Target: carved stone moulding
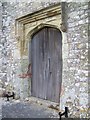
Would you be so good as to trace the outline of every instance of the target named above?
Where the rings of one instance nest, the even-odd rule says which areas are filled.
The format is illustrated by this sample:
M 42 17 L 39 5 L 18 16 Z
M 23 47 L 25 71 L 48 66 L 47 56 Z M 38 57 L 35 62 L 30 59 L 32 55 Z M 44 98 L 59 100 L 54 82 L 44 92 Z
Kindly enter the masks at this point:
M 28 34 L 31 33 L 33 33 L 34 30 L 35 32 L 39 29 L 40 29 L 41 26 L 39 25 L 46 26 L 51 26 L 51 27 L 53 26 L 57 28 L 62 32 L 65 32 L 66 30 L 64 26 L 64 24 L 62 24 L 62 8 L 60 3 L 53 5 L 46 8 L 40 10 L 33 13 L 31 13 L 16 19 L 16 25 L 15 23 L 16 29 L 16 36 L 20 36 L 16 38 L 18 39 L 17 40 L 20 44 L 20 50 L 22 55 L 26 50 L 24 49 L 26 49 L 27 39 L 26 39 Z M 35 22 L 35 24 L 32 28 L 32 26 Z M 27 26 L 30 26 L 28 29 Z M 36 27 L 36 31 L 35 29 Z

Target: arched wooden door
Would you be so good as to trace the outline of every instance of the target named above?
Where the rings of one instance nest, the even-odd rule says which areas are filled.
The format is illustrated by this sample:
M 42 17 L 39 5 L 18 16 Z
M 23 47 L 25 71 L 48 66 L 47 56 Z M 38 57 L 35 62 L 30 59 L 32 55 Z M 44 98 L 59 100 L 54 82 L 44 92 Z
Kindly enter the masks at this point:
M 50 27 L 45 27 L 39 31 L 34 35 L 33 35 L 31 43 L 31 55 L 32 73 L 31 90 L 31 95 L 36 97 L 56 102 L 58 103 L 60 98 L 61 81 L 62 77 L 62 41 L 61 33 L 58 29 Z

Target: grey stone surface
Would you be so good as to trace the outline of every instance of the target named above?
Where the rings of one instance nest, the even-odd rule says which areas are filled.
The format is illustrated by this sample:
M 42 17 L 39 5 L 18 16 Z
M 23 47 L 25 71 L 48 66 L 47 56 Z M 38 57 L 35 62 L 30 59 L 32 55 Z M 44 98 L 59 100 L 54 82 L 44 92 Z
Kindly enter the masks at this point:
M 87 2 L 81 3 L 74 3 L 70 2 L 72 3 L 67 3 L 65 6 L 65 12 L 67 28 L 67 41 L 64 41 L 64 44 L 65 48 L 63 48 L 63 53 L 65 53 L 61 55 L 63 55 L 63 73 L 62 84 L 64 91 L 62 96 L 61 97 L 61 109 L 65 109 L 64 108 L 65 105 L 69 107 L 70 109 L 70 116 L 76 116 L 76 112 L 77 113 L 77 117 L 86 117 L 90 116 L 88 113 L 89 109 L 88 96 L 89 98 L 88 91 L 88 75 L 89 77 L 88 70 L 88 32 L 88 4 Z M 82 89 L 83 87 L 83 91 L 82 93 Z M 84 94 L 85 96 L 85 97 L 83 96 Z
M 46 107 L 47 106 L 36 104 L 38 103 L 28 102 L 19 101 L 19 100 L 17 101 L 5 102 L 4 102 L 2 106 L 2 118 L 58 118 L 59 116 L 58 117 L 58 112 L 55 111 L 51 109 Z
M 89 104 L 90 104 L 88 92 L 89 94 L 88 85 L 90 77 L 89 73 L 90 69 L 89 65 L 88 64 L 90 57 L 88 52 L 90 48 L 88 48 L 89 41 L 88 40 L 88 32 L 89 14 L 88 5 L 87 1 L 85 2 L 81 3 L 75 3 L 69 2 L 65 7 L 65 15 L 64 15 L 67 26 L 66 38 L 65 41 L 61 41 L 63 42 L 63 55 L 62 53 L 63 59 L 62 82 L 62 88 L 63 90 L 62 95 L 60 99 L 60 104 L 61 110 L 64 110 L 64 107 L 67 106 L 70 108 L 70 116 L 76 117 L 89 117 L 90 115 L 88 112 Z M 53 0 L 47 0 L 43 2 L 43 0 L 39 0 L 36 4 L 35 0 L 31 0 L 27 2 L 9 2 L 0 2 L 0 28 L 2 28 L 2 30 L 0 30 L 0 84 L 1 90 L 5 89 L 8 91 L 13 91 L 13 90 L 17 93 L 17 97 L 25 98 L 29 95 L 28 89 L 29 91 L 28 87 L 30 80 L 24 79 L 19 78 L 18 75 L 24 71 L 23 68 L 27 69 L 27 58 L 25 59 L 21 59 L 20 54 L 19 44 L 17 40 L 16 41 L 15 30 L 15 19 L 22 16 L 36 11 L 46 7 L 52 4 L 59 2 L 59 0 L 51 1 Z

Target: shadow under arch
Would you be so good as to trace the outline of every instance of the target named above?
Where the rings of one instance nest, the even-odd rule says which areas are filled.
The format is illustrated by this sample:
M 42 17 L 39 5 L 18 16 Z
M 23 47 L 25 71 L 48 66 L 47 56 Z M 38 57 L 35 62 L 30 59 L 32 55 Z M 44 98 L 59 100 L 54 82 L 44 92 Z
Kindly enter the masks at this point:
M 46 27 L 53 28 L 57 29 L 57 31 L 58 29 L 61 34 L 62 37 L 62 32 L 60 28 L 56 25 L 48 24 L 44 24 L 42 23 L 38 25 L 34 28 L 28 32 L 27 36 L 27 40 L 30 41 L 31 41 L 32 37 L 38 32 L 42 29 Z

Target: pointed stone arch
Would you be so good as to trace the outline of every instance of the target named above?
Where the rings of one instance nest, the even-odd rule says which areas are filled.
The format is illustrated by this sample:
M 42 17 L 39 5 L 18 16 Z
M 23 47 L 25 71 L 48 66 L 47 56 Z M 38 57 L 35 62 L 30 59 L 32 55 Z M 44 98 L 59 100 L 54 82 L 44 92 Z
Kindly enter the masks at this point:
M 60 28 L 60 27 L 56 25 L 50 24 L 40 23 L 42 24 L 40 24 L 36 26 L 31 30 L 28 32 L 27 37 L 26 46 L 28 46 L 27 50 L 28 48 L 28 50 L 29 52 L 30 51 L 31 47 L 31 41 L 33 36 L 42 29 L 46 27 L 54 28 L 55 29 L 59 30 L 60 34 L 61 32 L 61 36 L 63 39 L 63 33 Z M 28 57 L 30 62 L 31 56 L 30 58 L 30 53 L 28 52 Z
M 50 6 L 46 8 L 40 10 L 36 12 L 31 13 L 16 19 L 16 37 L 18 41 L 20 44 L 21 57 L 22 56 L 23 56 L 27 54 L 28 41 L 30 41 L 30 37 L 39 30 L 46 26 L 53 27 L 59 29 L 61 33 L 63 31 L 62 28 L 62 10 L 61 5 L 59 2 L 58 4 Z
M 24 61 L 28 61 L 27 62 L 26 64 L 28 65 L 29 64 L 28 59 L 28 52 L 29 54 L 28 48 L 29 48 L 28 46 L 31 41 L 32 36 L 40 30 L 44 28 L 45 27 L 50 27 L 58 29 L 61 33 L 62 37 L 62 46 L 64 46 L 64 42 L 66 42 L 66 35 L 65 30 L 62 29 L 62 14 L 61 5 L 59 4 L 51 6 L 48 8 L 46 8 L 42 10 L 35 12 L 31 14 L 25 15 L 27 16 L 23 16 L 20 18 L 16 19 L 16 37 L 18 42 L 20 46 L 19 48 L 20 48 L 22 62 L 24 63 Z M 29 89 L 28 94 L 30 97 L 31 93 L 31 80 L 27 78 L 28 83 L 29 81 L 28 86 L 28 91 Z M 63 60 L 64 55 L 63 53 L 62 58 Z M 22 69 L 25 69 L 25 67 L 22 67 Z M 63 52 L 64 48 L 63 50 L 62 48 L 62 54 Z
M 31 40 L 29 41 L 31 49 L 28 51 L 31 56 L 31 60 L 29 61 L 29 65 L 30 63 L 32 67 L 31 68 L 32 77 L 31 80 L 31 96 L 38 97 L 42 99 L 49 100 L 54 102 L 59 103 L 61 87 L 62 75 L 62 36 L 60 30 L 56 27 L 52 25 L 42 24 L 39 25 L 39 26 L 35 28 L 32 32 L 30 31 Z M 58 61 L 57 62 L 57 63 L 54 62 Z M 52 88 L 54 87 L 55 89 Z M 42 87 L 43 85 L 43 89 Z M 51 89 L 48 89 L 49 88 Z
M 58 26 L 51 24 L 46 24 L 42 23 L 38 25 L 28 32 L 27 36 L 27 40 L 30 41 L 33 35 L 45 27 L 49 27 L 57 29 L 61 32 L 62 35 L 62 32 L 59 26 Z

